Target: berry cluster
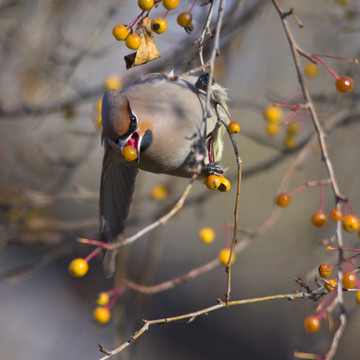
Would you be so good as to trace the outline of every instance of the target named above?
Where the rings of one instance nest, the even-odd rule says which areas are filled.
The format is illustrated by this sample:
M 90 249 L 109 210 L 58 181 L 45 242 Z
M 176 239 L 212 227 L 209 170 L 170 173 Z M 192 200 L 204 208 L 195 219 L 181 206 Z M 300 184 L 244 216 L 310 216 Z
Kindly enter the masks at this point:
M 343 204 L 345 211 L 345 216 L 340 208 L 335 208 L 330 211 L 329 216 L 330 220 L 334 222 L 341 221 L 343 229 L 347 232 L 351 233 L 359 230 L 358 234 L 360 238 L 360 223 L 359 219 L 353 212 L 347 200 Z M 324 182 L 319 181 L 315 184 L 321 186 L 321 190 L 319 207 L 318 211 L 314 212 L 311 217 L 311 223 L 316 227 L 322 227 L 326 225 L 328 217 L 323 210 L 324 194 L 323 190 Z M 302 191 L 310 185 L 306 184 L 301 186 L 292 192 L 288 193 L 284 192 L 277 195 L 275 201 L 278 206 L 284 208 L 289 206 L 292 197 Z
M 207 176 L 205 180 L 203 182 L 207 187 L 208 189 L 213 190 L 218 190 L 221 192 L 226 192 L 230 190 L 230 181 L 221 175 L 217 174 L 212 174 L 208 176 Z
M 116 25 L 113 29 L 112 33 L 115 39 L 119 41 L 125 41 L 125 45 L 132 50 L 136 50 L 140 47 L 141 41 L 141 32 L 143 25 L 143 19 L 150 16 L 149 15 L 152 9 L 159 6 L 161 2 L 166 11 L 163 17 L 156 17 L 151 22 L 151 30 L 158 34 L 164 33 L 167 29 L 167 25 L 166 18 L 169 12 L 177 8 L 180 0 L 164 0 L 160 1 L 148 0 L 138 0 L 138 5 L 142 12 L 128 25 Z M 191 32 L 193 27 L 192 22 L 192 17 L 191 12 L 196 1 L 195 0 L 190 9 L 180 13 L 177 18 L 177 23 L 182 27 L 189 32 Z

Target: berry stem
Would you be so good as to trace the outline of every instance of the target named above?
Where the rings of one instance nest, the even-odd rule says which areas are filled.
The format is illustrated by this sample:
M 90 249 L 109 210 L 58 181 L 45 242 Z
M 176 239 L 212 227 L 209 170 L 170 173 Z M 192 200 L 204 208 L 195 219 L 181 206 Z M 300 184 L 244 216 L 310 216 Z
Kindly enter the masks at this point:
M 315 60 L 319 62 L 330 72 L 333 77 L 337 80 L 339 79 L 339 77 L 325 62 L 316 55 L 312 55 L 312 56 Z
M 293 191 L 294 192 L 289 193 L 290 197 L 291 197 L 299 193 L 305 189 L 309 187 L 318 186 L 328 185 L 332 182 L 328 179 L 326 180 L 322 180 L 310 181 L 304 184 L 298 188 Z
M 189 10 L 189 12 L 190 14 L 196 2 L 196 0 L 194 0 L 192 5 L 191 6 Z
M 344 203 L 345 210 L 345 214 L 348 215 L 354 214 L 353 210 L 352 209 L 348 200 L 346 200 L 342 203 Z
M 126 26 L 127 29 L 132 27 L 138 20 L 138 19 L 142 17 L 142 16 L 145 12 L 146 11 L 142 11 L 130 24 Z
M 322 57 L 334 59 L 346 61 L 355 63 L 356 64 L 360 63 L 358 62 L 360 61 L 356 58 L 348 58 L 336 56 L 328 55 L 316 54 L 312 54 L 311 57 L 316 58 Z
M 169 13 L 170 9 L 169 11 L 168 9 L 163 17 L 163 19 L 165 19 Z
M 99 247 L 97 248 L 88 255 L 84 260 L 86 262 L 88 262 L 102 250 L 102 249 L 103 248 Z
M 341 251 L 339 250 L 344 251 L 351 251 L 360 252 L 360 249 L 343 248 L 336 248 L 329 246 L 325 249 L 329 251 L 334 250 Z
M 323 212 L 324 204 L 324 186 L 325 185 L 321 184 L 320 195 L 319 207 L 319 211 Z

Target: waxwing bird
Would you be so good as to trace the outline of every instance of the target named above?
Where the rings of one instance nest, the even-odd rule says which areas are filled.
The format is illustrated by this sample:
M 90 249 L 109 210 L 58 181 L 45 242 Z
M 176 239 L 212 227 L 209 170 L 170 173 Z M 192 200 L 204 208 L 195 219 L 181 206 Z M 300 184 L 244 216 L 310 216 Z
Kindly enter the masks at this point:
M 100 199 L 101 241 L 108 242 L 115 242 L 124 229 L 134 189 L 135 179 L 139 169 L 155 173 L 160 173 L 184 177 L 192 177 L 195 167 L 194 152 L 203 152 L 202 173 L 204 177 L 213 171 L 223 173 L 218 165 L 223 149 L 222 138 L 226 128 L 218 119 L 228 122 L 225 111 L 227 98 L 225 90 L 216 84 L 212 85 L 213 98 L 210 105 L 210 111 L 206 119 L 206 132 L 212 136 L 206 141 L 201 133 L 203 123 L 205 101 L 206 79 L 193 76 L 182 77 L 175 81 L 169 79 L 161 74 L 150 74 L 141 78 L 121 91 L 109 90 L 104 94 L 102 106 L 102 139 L 105 149 L 101 179 Z M 104 270 L 110 276 L 115 270 L 115 251 L 106 251 L 104 258 Z M 126 161 L 123 152 L 126 146 L 132 146 L 136 159 L 132 161 Z

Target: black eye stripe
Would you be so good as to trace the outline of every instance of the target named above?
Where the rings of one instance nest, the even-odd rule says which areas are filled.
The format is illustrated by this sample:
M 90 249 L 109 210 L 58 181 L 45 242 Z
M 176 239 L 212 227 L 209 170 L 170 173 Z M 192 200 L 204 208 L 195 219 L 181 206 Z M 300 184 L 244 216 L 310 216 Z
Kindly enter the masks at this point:
M 128 110 L 129 114 L 130 122 L 129 128 L 127 132 L 120 136 L 120 139 L 123 140 L 130 136 L 133 133 L 137 130 L 137 119 L 136 115 L 133 114 L 129 103 L 128 104 Z

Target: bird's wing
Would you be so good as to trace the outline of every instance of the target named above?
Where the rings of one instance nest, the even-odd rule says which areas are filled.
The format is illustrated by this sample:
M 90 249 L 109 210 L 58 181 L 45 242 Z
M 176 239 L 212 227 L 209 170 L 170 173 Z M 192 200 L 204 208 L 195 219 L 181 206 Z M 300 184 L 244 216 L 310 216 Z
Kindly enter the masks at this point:
M 101 240 L 105 242 L 115 242 L 124 229 L 134 189 L 135 181 L 138 169 L 122 159 L 116 151 L 109 144 L 105 143 L 105 152 L 103 160 L 103 164 L 101 177 L 100 196 L 100 222 Z M 114 273 L 115 267 L 115 251 L 106 251 L 104 258 L 104 269 L 106 274 L 110 276 Z

